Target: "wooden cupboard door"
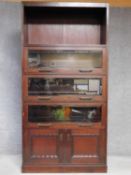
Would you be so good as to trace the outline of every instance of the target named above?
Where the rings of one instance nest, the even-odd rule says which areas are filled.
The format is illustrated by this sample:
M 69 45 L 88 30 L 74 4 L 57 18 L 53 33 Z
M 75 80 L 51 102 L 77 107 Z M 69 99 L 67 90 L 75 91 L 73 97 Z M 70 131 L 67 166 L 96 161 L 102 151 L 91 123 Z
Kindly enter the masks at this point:
M 45 129 L 41 128 L 43 129 L 34 129 L 26 131 L 27 133 L 26 137 L 25 138 L 25 151 L 24 149 L 25 158 L 27 162 L 42 163 L 56 163 L 60 162 L 61 158 L 61 149 L 59 148 L 61 143 L 60 144 L 60 139 L 61 129 L 58 133 L 58 130 L 52 129 Z
M 106 145 L 105 135 L 104 131 L 95 129 L 80 129 L 78 130 L 74 130 L 68 131 L 67 138 L 68 146 L 66 150 L 67 150 L 67 154 L 68 160 L 70 163 L 77 164 L 90 164 L 101 163 L 105 163 L 106 159 L 105 155 L 106 155 Z

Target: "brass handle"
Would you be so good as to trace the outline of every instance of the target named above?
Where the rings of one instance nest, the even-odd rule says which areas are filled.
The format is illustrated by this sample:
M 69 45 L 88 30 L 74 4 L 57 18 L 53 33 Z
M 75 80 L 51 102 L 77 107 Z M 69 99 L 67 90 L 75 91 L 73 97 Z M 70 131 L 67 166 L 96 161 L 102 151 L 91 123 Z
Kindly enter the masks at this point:
M 85 97 L 79 97 L 80 100 L 86 100 L 91 101 L 92 99 L 93 98 Z
M 53 97 L 38 97 L 38 100 L 49 100 Z
M 92 72 L 94 70 L 86 69 L 81 69 L 78 71 L 82 73 L 87 72 Z
M 80 123 L 82 124 L 78 124 L 78 126 L 83 127 L 93 126 L 92 125 L 92 123 Z
M 49 127 L 53 124 L 49 123 L 37 123 L 37 126 L 42 127 Z

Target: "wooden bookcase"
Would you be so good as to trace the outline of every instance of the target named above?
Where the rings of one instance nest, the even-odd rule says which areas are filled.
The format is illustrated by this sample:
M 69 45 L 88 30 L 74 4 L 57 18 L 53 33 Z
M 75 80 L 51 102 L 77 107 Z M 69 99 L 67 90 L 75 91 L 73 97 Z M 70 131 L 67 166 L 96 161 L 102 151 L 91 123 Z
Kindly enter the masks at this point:
M 35 3 L 27 2 L 23 4 L 23 77 L 22 79 L 23 83 L 23 160 L 22 171 L 25 172 L 107 172 L 106 156 L 107 130 L 107 65 L 108 61 L 107 48 L 108 9 L 108 4 L 86 3 Z

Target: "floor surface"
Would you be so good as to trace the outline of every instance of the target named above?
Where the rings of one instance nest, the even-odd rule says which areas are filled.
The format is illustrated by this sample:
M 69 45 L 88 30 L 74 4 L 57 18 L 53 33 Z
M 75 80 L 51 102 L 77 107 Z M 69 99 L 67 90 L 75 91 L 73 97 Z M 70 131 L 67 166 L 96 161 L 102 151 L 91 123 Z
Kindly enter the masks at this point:
M 118 157 L 110 156 L 112 157 L 108 157 L 108 173 L 94 173 L 92 174 L 95 175 L 127 175 L 131 175 L 131 157 Z M 7 155 L 9 156 L 0 155 L 0 175 L 21 175 L 21 156 L 19 155 Z M 63 173 L 64 175 L 69 175 L 69 174 L 73 175 L 77 174 L 76 173 Z M 59 173 L 53 173 L 53 175 L 58 175 L 62 174 L 62 173 L 58 174 Z M 80 175 L 87 174 L 87 173 L 77 173 L 78 174 Z M 32 175 L 31 173 L 26 173 L 26 175 Z M 40 173 L 33 173 L 33 175 L 39 174 Z M 88 173 L 88 174 L 88 175 L 92 175 L 91 173 Z M 44 173 L 42 173 L 40 174 L 44 174 Z

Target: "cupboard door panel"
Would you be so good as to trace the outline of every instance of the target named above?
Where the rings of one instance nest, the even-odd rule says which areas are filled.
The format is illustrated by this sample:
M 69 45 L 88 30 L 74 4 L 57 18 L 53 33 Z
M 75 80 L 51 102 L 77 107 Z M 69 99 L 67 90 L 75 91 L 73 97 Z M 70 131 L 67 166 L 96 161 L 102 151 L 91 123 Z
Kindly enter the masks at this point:
M 71 143 L 70 141 L 72 154 L 71 158 L 71 162 L 74 163 L 82 164 L 85 163 L 91 164 L 94 163 L 103 163 L 105 159 L 105 139 L 104 141 L 105 134 L 102 132 L 98 130 L 91 130 L 87 132 L 84 128 L 83 130 L 73 130 L 71 135 L 72 139 Z
M 59 135 L 57 131 L 53 129 L 48 130 L 46 129 L 36 129 L 29 131 L 28 132 L 27 137 L 28 142 L 26 146 L 27 146 L 27 156 L 26 154 L 27 161 L 37 162 L 50 163 L 58 163 L 60 158 L 59 147 L 60 145 L 58 143 L 59 139 Z

